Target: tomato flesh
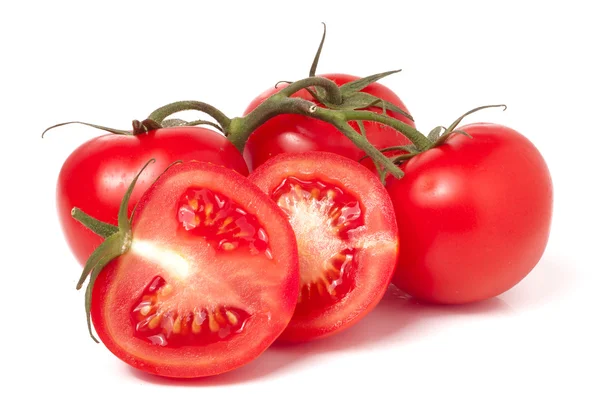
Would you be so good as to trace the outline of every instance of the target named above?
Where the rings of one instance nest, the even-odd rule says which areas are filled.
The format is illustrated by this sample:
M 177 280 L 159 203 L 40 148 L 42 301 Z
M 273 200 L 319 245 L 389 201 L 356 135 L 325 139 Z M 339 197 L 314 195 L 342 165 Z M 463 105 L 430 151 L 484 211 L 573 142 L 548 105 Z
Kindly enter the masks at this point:
M 337 186 L 317 180 L 305 181 L 290 175 L 276 188 L 271 197 L 287 215 L 298 240 L 301 280 L 302 286 L 294 315 L 304 315 L 323 312 L 327 307 L 341 300 L 354 286 L 355 250 L 348 234 L 363 225 L 362 213 L 357 199 L 346 193 Z M 317 237 L 314 232 L 321 232 Z
M 271 251 L 268 246 L 268 235 L 258 222 L 256 217 L 247 213 L 240 205 L 221 195 L 205 188 L 189 188 L 180 201 L 178 219 L 184 231 L 203 237 L 215 248 L 225 251 L 231 251 L 240 247 L 249 249 L 251 254 L 263 253 L 267 258 L 272 259 Z
M 145 193 L 136 209 L 132 223 L 132 243 L 129 251 L 111 262 L 98 276 L 92 295 L 92 319 L 99 337 L 114 354 L 136 368 L 159 375 L 175 377 L 197 377 L 219 374 L 244 365 L 262 353 L 282 332 L 292 316 L 299 289 L 299 276 L 296 241 L 285 215 L 270 199 L 240 175 L 228 169 L 207 163 L 192 162 L 173 166 Z
M 348 328 L 357 322 L 377 304 L 387 289 L 394 271 L 398 250 L 397 228 L 390 199 L 378 179 L 366 168 L 356 162 L 335 154 L 322 152 L 309 152 L 302 154 L 282 154 L 268 161 L 250 175 L 249 179 L 271 197 L 285 213 L 296 235 L 300 265 L 300 279 L 301 287 L 293 318 L 280 338 L 289 341 L 304 341 L 329 336 Z

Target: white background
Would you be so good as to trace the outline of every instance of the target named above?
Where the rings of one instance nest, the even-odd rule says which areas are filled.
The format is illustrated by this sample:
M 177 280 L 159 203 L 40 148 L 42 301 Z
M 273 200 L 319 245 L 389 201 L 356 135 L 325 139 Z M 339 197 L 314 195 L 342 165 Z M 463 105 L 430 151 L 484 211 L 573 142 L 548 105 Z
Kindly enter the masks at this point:
M 250 0 L 237 5 L 227 2 L 87 2 L 75 1 L 3 2 L 0 11 L 2 138 L 0 142 L 2 228 L 0 353 L 3 399 L 50 395 L 152 399 L 157 398 L 239 399 L 250 398 L 347 398 L 392 396 L 398 398 L 526 399 L 551 395 L 576 399 L 600 398 L 592 379 L 598 379 L 598 291 L 600 263 L 597 256 L 599 215 L 598 174 L 600 63 L 597 58 L 600 28 L 591 2 L 484 2 L 374 1 L 329 3 L 305 1 L 265 4 Z M 157 378 L 134 371 L 87 337 L 82 293 L 73 289 L 81 269 L 69 252 L 57 222 L 53 192 L 61 163 L 80 143 L 101 133 L 82 127 L 66 127 L 40 139 L 41 130 L 55 123 L 76 119 L 124 129 L 159 106 L 175 100 L 194 99 L 211 102 L 230 116 L 240 115 L 250 100 L 278 80 L 305 78 L 321 34 L 321 21 L 327 22 L 329 31 L 319 71 L 364 75 L 400 67 L 404 71 L 383 81 L 405 101 L 422 131 L 449 122 L 467 110 L 482 104 L 507 103 L 508 111 L 486 110 L 468 120 L 501 122 L 522 132 L 536 144 L 549 164 L 555 187 L 555 211 L 550 242 L 540 263 L 529 276 L 511 291 L 485 303 L 458 307 L 424 306 L 390 294 L 373 313 L 352 329 L 331 339 L 294 347 L 275 346 L 245 368 L 217 377 L 181 383 Z

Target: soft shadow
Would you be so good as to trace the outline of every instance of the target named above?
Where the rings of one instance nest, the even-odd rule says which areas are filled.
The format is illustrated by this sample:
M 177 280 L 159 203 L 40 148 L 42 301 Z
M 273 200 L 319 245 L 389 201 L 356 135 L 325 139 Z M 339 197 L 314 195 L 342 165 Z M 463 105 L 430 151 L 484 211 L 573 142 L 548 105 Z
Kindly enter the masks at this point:
M 320 354 L 324 352 L 345 351 L 354 349 L 369 348 L 388 344 L 391 340 L 396 341 L 401 340 L 408 332 L 413 332 L 422 325 L 427 325 L 432 320 L 459 316 L 480 315 L 507 315 L 513 312 L 512 308 L 505 302 L 499 298 L 495 298 L 467 305 L 437 305 L 420 302 L 391 285 L 388 289 L 384 297 L 375 309 L 355 325 L 344 331 L 331 337 L 302 344 L 275 343 L 272 347 L 273 351 L 296 353 L 303 355 Z
M 412 336 L 424 332 L 421 327 L 430 325 L 431 321 L 442 318 L 452 318 L 463 315 L 468 316 L 483 314 L 496 315 L 509 314 L 513 311 L 503 300 L 496 298 L 468 305 L 452 306 L 444 306 L 420 303 L 391 285 L 384 297 L 375 309 L 355 325 L 345 331 L 331 337 L 306 343 L 294 344 L 276 342 L 258 358 L 245 366 L 233 371 L 218 376 L 195 379 L 179 379 L 165 378 L 147 374 L 127 366 L 125 366 L 134 377 L 152 384 L 186 386 L 220 386 L 240 384 L 250 380 L 255 381 L 296 368 L 305 363 L 311 362 L 311 358 L 325 353 L 388 346 L 391 342 L 406 341 Z
M 125 372 L 142 381 L 152 384 L 171 386 L 195 386 L 199 387 L 206 386 L 224 386 L 240 384 L 249 381 L 255 381 L 267 376 L 288 365 L 291 361 L 288 357 L 271 353 L 271 349 L 267 349 L 265 353 L 253 361 L 246 365 L 230 372 L 215 376 L 200 378 L 185 379 L 161 377 L 143 372 L 124 364 Z
M 536 267 L 518 284 L 500 297 L 517 309 L 522 309 L 547 304 L 558 298 L 562 297 L 568 290 L 572 288 L 576 278 L 575 272 L 577 268 L 570 264 L 559 260 L 542 258 Z

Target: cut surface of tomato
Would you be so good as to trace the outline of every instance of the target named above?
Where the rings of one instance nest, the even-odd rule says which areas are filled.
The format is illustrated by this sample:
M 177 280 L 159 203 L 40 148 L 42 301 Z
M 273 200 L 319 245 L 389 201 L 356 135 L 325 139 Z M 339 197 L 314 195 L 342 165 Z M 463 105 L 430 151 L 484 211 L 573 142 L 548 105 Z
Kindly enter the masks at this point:
M 132 222 L 132 242 L 129 251 L 111 262 L 98 276 L 92 294 L 92 319 L 99 337 L 114 354 L 136 368 L 162 376 L 191 378 L 219 374 L 244 365 L 258 356 L 279 336 L 291 318 L 298 295 L 299 279 L 296 240 L 285 216 L 273 202 L 242 176 L 225 168 L 207 163 L 192 162 L 173 166 L 144 194 L 137 207 Z
M 331 335 L 353 325 L 371 310 L 379 301 L 385 292 L 393 275 L 398 252 L 397 227 L 391 202 L 383 186 L 369 170 L 356 162 L 335 154 L 322 152 L 310 152 L 302 154 L 282 154 L 268 161 L 250 175 L 249 179 L 270 196 L 285 213 L 296 235 L 300 264 L 300 276 L 301 286 L 294 317 L 280 338 L 290 341 L 303 341 Z

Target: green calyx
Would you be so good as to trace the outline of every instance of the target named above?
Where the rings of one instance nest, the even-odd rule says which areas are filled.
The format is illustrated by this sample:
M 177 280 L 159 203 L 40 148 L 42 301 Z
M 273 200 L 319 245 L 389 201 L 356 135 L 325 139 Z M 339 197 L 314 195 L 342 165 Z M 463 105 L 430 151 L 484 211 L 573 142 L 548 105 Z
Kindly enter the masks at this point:
M 71 216 L 76 220 L 96 234 L 101 237 L 105 239 L 111 236 L 119 231 L 119 227 L 114 225 L 103 222 L 92 217 L 87 214 L 80 209 L 75 206 L 71 211 Z
M 370 84 L 390 75 L 402 71 L 400 70 L 393 70 L 365 77 L 345 84 L 340 87 L 341 99 L 338 103 L 333 102 L 328 98 L 327 93 L 324 89 L 317 87 L 313 89 L 306 88 L 307 91 L 320 103 L 330 109 L 339 110 L 358 110 L 373 107 L 381 109 L 384 114 L 389 110 L 400 114 L 412 121 L 414 121 L 412 116 L 394 104 L 367 93 L 360 91 Z
M 121 202 L 118 215 L 118 226 L 115 226 L 101 222 L 85 213 L 76 207 L 72 211 L 72 216 L 85 226 L 105 239 L 103 243 L 97 248 L 94 251 L 88 259 L 76 286 L 77 290 L 81 289 L 89 275 L 89 280 L 85 294 L 85 306 L 86 316 L 89 333 L 92 338 L 95 342 L 99 343 L 98 339 L 94 336 L 92 329 L 91 316 L 91 307 L 93 288 L 97 277 L 110 261 L 124 254 L 130 249 L 132 241 L 131 220 L 127 213 L 128 205 L 132 192 L 139 177 L 146 167 L 156 160 L 152 159 L 146 163 L 130 184 Z
M 345 84 L 339 87 L 340 97 L 336 100 L 331 98 L 328 92 L 321 87 L 305 88 L 313 97 L 317 101 L 331 109 L 342 110 L 352 110 L 365 109 L 371 107 L 376 107 L 381 108 L 384 114 L 389 110 L 399 113 L 408 119 L 414 121 L 413 117 L 405 111 L 393 104 L 369 94 L 360 91 L 369 85 L 387 76 L 402 71 L 399 69 L 371 75 Z M 324 29 L 322 38 L 310 68 L 309 76 L 314 78 L 326 36 L 326 24 L 323 23 Z
M 491 105 L 481 106 L 473 109 L 460 116 L 447 128 L 443 126 L 438 126 L 432 129 L 427 136 L 430 145 L 422 148 L 419 148 L 415 143 L 402 146 L 394 146 L 381 149 L 379 150 L 383 153 L 392 152 L 401 152 L 401 154 L 390 157 L 390 158 L 394 164 L 398 165 L 409 160 L 417 155 L 433 148 L 441 146 L 449 139 L 452 134 L 461 134 L 473 139 L 468 133 L 458 129 L 457 128 L 464 118 L 480 110 L 491 108 L 503 108 L 503 111 L 507 109 L 507 105 L 501 104 L 497 105 Z M 361 159 L 362 161 L 366 156 Z
M 493 108 L 503 108 L 504 112 L 507 108 L 507 106 L 503 104 L 498 104 L 496 105 L 489 105 L 477 107 L 469 111 L 462 115 L 458 118 L 447 128 L 442 127 L 440 126 L 435 128 L 430 132 L 429 137 L 433 142 L 433 146 L 431 147 L 436 147 L 440 145 L 444 144 L 451 134 L 456 133 L 465 135 L 471 139 L 470 135 L 463 131 L 456 129 L 463 119 L 468 116 L 474 113 L 484 109 Z

